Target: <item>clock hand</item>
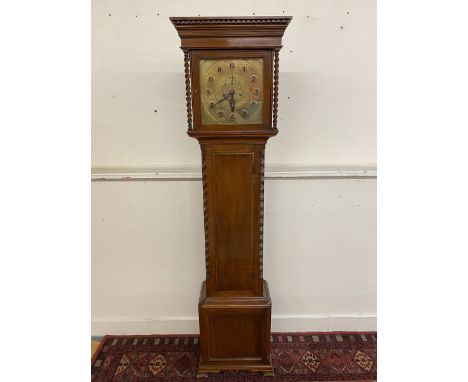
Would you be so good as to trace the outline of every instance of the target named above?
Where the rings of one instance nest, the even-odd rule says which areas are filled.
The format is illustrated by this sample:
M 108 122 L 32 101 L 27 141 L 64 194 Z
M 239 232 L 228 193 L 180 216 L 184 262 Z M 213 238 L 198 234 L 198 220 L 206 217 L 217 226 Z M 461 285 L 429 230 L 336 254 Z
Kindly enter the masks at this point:
M 232 90 L 226 94 L 223 94 L 223 98 L 217 101 L 214 105 L 215 106 L 220 103 L 228 99 L 228 97 L 233 96 L 234 92 L 234 90 Z
M 224 101 L 229 97 L 227 96 L 229 95 L 223 94 L 223 98 L 217 101 L 214 105 L 215 106 L 220 103 Z
M 233 111 L 233 104 L 235 104 L 235 99 L 234 101 L 233 97 L 235 93 L 235 92 L 232 88 L 227 94 L 223 94 L 223 98 L 219 100 L 215 103 L 214 102 L 213 107 L 222 102 L 226 100 L 230 97 L 229 104 L 230 102 L 231 107 L 231 111 Z
M 234 97 L 235 91 L 233 90 L 232 89 L 229 93 L 230 98 L 229 101 L 230 106 L 231 110 L 231 112 L 234 112 L 235 105 L 235 101 Z

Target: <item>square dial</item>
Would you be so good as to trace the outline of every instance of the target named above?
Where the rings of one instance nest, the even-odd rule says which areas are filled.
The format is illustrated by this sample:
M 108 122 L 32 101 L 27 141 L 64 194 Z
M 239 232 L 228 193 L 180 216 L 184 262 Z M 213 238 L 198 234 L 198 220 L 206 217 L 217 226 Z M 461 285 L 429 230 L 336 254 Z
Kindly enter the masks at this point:
M 200 76 L 201 108 L 202 123 L 223 125 L 236 124 L 263 124 L 263 58 L 248 58 L 242 59 L 200 59 Z

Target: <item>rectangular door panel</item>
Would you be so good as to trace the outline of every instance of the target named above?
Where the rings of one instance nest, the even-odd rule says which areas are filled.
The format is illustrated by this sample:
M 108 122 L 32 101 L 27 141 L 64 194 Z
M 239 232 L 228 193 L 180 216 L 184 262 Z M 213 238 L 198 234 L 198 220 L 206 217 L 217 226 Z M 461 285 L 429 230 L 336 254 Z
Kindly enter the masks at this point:
M 253 288 L 252 272 L 253 268 L 253 183 L 254 153 L 213 153 L 214 197 L 214 218 L 216 265 L 215 275 L 216 279 L 216 289 L 220 291 L 239 290 L 249 290 Z
M 237 358 L 245 358 L 247 359 L 261 361 L 263 353 L 262 344 L 262 339 L 263 330 L 262 325 L 263 316 L 260 314 L 254 314 L 250 312 L 243 314 L 237 314 L 233 313 L 227 314 L 213 314 L 209 316 L 210 333 L 209 338 L 209 360 L 224 359 L 233 360 Z

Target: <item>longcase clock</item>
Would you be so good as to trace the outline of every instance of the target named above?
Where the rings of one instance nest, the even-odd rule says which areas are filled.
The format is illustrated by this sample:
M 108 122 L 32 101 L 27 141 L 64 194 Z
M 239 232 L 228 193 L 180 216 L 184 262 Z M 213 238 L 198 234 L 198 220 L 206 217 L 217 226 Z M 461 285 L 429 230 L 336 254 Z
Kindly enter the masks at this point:
M 188 135 L 198 140 L 201 148 L 205 239 L 206 280 L 202 284 L 199 302 L 200 352 L 199 376 L 223 370 L 251 370 L 273 375 L 270 352 L 271 302 L 267 283 L 263 278 L 263 211 L 265 146 L 268 139 L 277 134 L 279 51 L 282 46 L 282 36 L 292 17 L 170 17 L 181 39 L 181 47 L 184 53 L 186 96 L 188 119 Z

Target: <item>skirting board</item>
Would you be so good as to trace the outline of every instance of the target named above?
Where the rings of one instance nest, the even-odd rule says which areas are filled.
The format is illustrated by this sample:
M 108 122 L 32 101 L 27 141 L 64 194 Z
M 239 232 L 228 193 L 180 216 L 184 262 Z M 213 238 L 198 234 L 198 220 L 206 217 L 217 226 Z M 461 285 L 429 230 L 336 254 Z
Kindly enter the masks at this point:
M 109 334 L 199 334 L 198 321 L 198 317 L 161 317 L 153 319 L 117 319 L 112 318 L 104 319 L 96 319 L 92 320 L 92 336 L 101 336 Z M 372 331 L 377 330 L 377 319 L 376 315 L 369 314 L 365 315 L 334 315 L 330 316 L 324 315 L 272 315 L 272 332 L 278 332 L 323 331 Z

